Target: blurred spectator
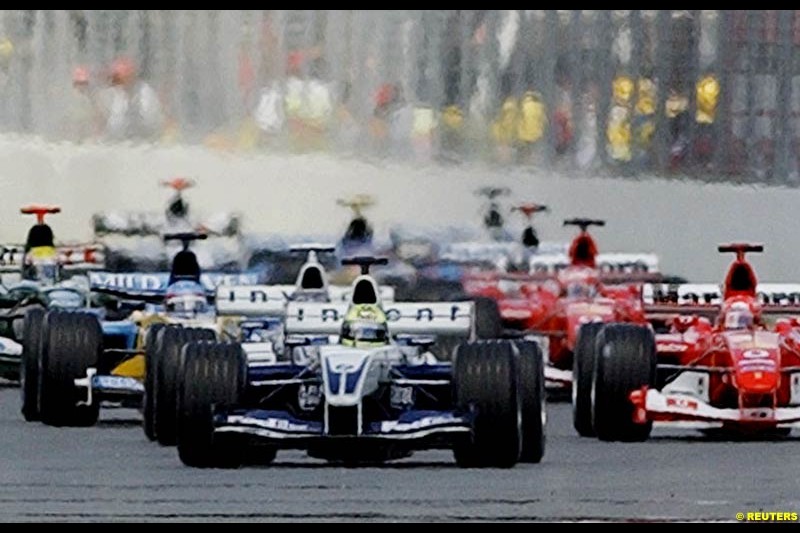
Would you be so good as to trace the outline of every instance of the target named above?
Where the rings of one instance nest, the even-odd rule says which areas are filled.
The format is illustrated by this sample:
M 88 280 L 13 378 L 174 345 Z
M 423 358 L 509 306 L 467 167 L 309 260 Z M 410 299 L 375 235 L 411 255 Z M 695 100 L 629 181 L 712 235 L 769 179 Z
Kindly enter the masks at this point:
M 634 91 L 634 82 L 627 76 L 622 75 L 614 79 L 612 83 L 612 106 L 609 113 L 607 129 L 607 149 L 609 157 L 614 161 L 626 163 L 632 160 L 631 108 L 631 101 Z
M 274 80 L 261 89 L 254 115 L 255 120 L 261 134 L 261 140 L 262 144 L 274 144 L 275 139 L 284 132 L 286 121 L 286 115 L 284 107 L 285 99 L 281 84 L 278 80 Z
M 688 97 L 680 94 L 676 91 L 672 90 L 666 102 L 666 115 L 669 120 L 669 126 L 671 145 L 671 152 L 670 164 L 673 169 L 684 162 L 690 150 L 692 150 L 698 164 L 709 164 L 714 147 L 712 126 L 716 118 L 717 108 L 721 88 L 715 76 L 709 74 L 701 78 L 695 85 L 697 107 L 695 116 L 696 128 L 693 139 L 689 139 L 689 129 L 691 118 L 688 111 L 689 101 Z
M 708 73 L 697 82 L 697 110 L 696 117 L 697 127 L 695 149 L 696 160 L 698 164 L 705 165 L 709 164 L 715 148 L 713 125 L 716 119 L 717 107 L 721 90 L 720 84 L 714 75 Z
M 520 106 L 519 119 L 516 126 L 517 142 L 517 158 L 519 162 L 530 162 L 535 153 L 535 147 L 541 148 L 546 142 L 543 138 L 548 124 L 546 107 L 540 93 L 536 91 L 529 90 L 524 93 Z
M 519 112 L 518 108 L 517 101 L 514 97 L 508 97 L 503 102 L 500 108 L 498 115 L 491 125 L 491 133 L 497 150 L 496 154 L 499 161 L 507 163 L 511 161 L 513 157 L 513 151 L 516 139 L 516 127 Z
M 612 94 L 613 98 L 607 126 L 607 148 L 610 159 L 620 163 L 628 163 L 635 159 L 643 163 L 648 159 L 652 146 L 652 142 L 656 126 L 655 120 L 657 96 L 655 83 L 650 78 L 640 78 L 636 83 L 629 77 L 625 75 L 620 75 L 612 82 Z
M 327 136 L 333 115 L 334 108 L 330 85 L 322 79 L 323 60 L 319 57 L 320 51 L 312 48 L 312 50 L 290 52 L 288 59 L 288 68 L 289 76 L 286 81 L 285 110 L 291 146 L 301 150 L 326 148 L 327 144 Z M 308 77 L 303 77 L 303 70 L 308 70 Z
M 445 107 L 442 111 L 439 123 L 440 135 L 440 147 L 441 151 L 440 155 L 449 160 L 458 160 L 463 152 L 465 137 L 464 125 L 465 123 L 463 111 L 459 105 L 452 104 Z
M 161 105 L 154 89 L 145 81 L 138 78 L 135 64 L 128 57 L 115 59 L 111 66 L 110 85 L 99 92 L 98 99 L 104 124 L 104 136 L 111 140 L 136 139 L 156 140 L 163 133 L 164 119 Z
M 99 117 L 95 104 L 90 83 L 90 73 L 87 66 L 78 66 L 73 70 L 72 79 L 72 89 L 65 104 L 62 131 L 65 138 L 74 142 L 82 142 L 98 136 L 100 126 Z
M 387 138 L 390 148 L 392 156 L 396 158 L 407 158 L 411 156 L 413 152 L 412 142 L 412 134 L 415 124 L 416 109 L 406 100 L 402 87 L 399 83 L 395 83 L 394 98 L 388 113 L 388 123 Z
M 650 162 L 656 126 L 656 120 L 657 92 L 655 83 L 649 78 L 640 78 L 637 83 L 637 94 L 632 123 L 633 139 L 633 154 L 635 159 L 644 164 Z

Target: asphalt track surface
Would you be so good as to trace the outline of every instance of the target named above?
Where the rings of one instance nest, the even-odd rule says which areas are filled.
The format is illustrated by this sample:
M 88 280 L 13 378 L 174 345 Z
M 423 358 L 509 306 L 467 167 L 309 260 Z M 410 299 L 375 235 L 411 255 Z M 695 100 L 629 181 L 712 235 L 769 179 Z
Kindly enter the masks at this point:
M 18 388 L 4 387 L 0 389 L 0 521 L 339 521 L 420 521 L 687 520 L 736 521 L 736 512 L 773 511 L 800 512 L 800 486 L 796 469 L 800 437 L 798 429 L 788 438 L 775 441 L 722 441 L 702 435 L 693 430 L 657 428 L 651 441 L 639 444 L 608 444 L 577 437 L 572 430 L 568 404 L 549 404 L 548 445 L 545 459 L 541 465 L 522 465 L 510 470 L 461 470 L 454 466 L 450 452 L 426 452 L 384 467 L 343 468 L 308 458 L 298 451 L 281 452 L 272 467 L 246 467 L 235 471 L 197 470 L 181 466 L 175 450 L 147 442 L 140 427 L 138 413 L 132 410 L 105 410 L 97 427 L 86 429 L 58 429 L 24 422 L 18 412 Z

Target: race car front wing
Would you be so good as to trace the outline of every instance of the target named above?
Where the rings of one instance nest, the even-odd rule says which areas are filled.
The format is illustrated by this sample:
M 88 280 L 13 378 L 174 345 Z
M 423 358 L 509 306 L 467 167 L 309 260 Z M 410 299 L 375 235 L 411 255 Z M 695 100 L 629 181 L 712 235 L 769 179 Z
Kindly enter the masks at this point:
M 352 438 L 368 440 L 407 441 L 435 439 L 440 438 L 446 440 L 454 434 L 466 434 L 472 431 L 472 421 L 470 416 L 460 416 L 448 411 L 424 411 L 410 410 L 405 412 L 395 420 L 387 420 L 364 423 L 362 432 L 357 435 L 330 435 L 326 433 L 324 422 L 319 420 L 301 420 L 284 411 L 254 410 L 237 410 L 232 412 L 218 414 L 215 418 L 215 432 L 247 434 L 267 441 L 272 441 L 280 447 L 293 447 L 288 441 Z
M 785 425 L 800 422 L 800 407 L 756 408 L 717 408 L 703 400 L 689 394 L 675 393 L 666 393 L 646 387 L 630 392 L 629 397 L 634 406 L 633 418 L 636 423 L 657 422 L 675 422 L 679 421 L 717 423 L 750 426 L 767 426 Z

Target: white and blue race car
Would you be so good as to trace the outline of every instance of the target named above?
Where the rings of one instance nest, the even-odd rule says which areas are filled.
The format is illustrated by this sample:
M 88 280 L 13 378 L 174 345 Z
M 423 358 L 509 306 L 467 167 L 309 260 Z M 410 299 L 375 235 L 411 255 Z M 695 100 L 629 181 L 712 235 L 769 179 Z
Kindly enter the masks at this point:
M 545 442 L 545 406 L 542 355 L 535 343 L 506 341 L 474 341 L 474 308 L 472 302 L 403 303 L 382 301 L 376 281 L 368 273 L 369 266 L 382 261 L 362 256 L 344 262 L 362 266 L 362 274 L 354 282 L 347 302 L 289 302 L 286 313 L 286 356 L 271 364 L 250 366 L 240 343 L 194 342 L 185 345 L 185 363 L 178 396 L 177 443 L 181 462 L 191 467 L 236 467 L 255 457 L 259 464 L 271 463 L 279 449 L 303 449 L 313 457 L 349 463 L 381 462 L 408 456 L 417 449 L 452 448 L 459 467 L 511 467 L 521 461 L 535 463 L 542 459 Z M 440 362 L 428 351 L 437 334 L 459 335 L 463 338 L 453 362 Z

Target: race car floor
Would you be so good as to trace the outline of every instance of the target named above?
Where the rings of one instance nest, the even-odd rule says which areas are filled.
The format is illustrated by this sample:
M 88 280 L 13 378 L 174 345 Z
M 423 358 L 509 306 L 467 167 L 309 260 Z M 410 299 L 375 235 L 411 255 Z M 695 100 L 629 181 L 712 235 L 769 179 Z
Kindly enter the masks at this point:
M 456 468 L 448 451 L 425 452 L 381 468 L 345 468 L 310 459 L 300 452 L 281 452 L 272 467 L 247 467 L 232 471 L 189 469 L 179 462 L 175 448 L 162 448 L 145 440 L 136 410 L 105 410 L 97 427 L 88 429 L 60 429 L 25 423 L 19 413 L 18 388 L 4 387 L 0 389 L 0 521 L 139 521 L 156 520 L 203 521 L 413 521 L 465 520 L 476 521 L 691 520 L 736 521 L 736 514 L 759 511 L 800 512 L 800 498 L 795 467 L 800 430 L 779 441 L 727 441 L 706 437 L 694 430 L 657 428 L 651 441 L 638 444 L 608 444 L 577 437 L 572 429 L 569 404 L 549 404 L 547 456 L 541 465 L 520 465 L 514 469 L 464 470 Z

